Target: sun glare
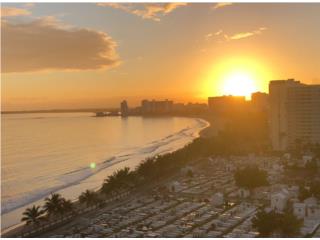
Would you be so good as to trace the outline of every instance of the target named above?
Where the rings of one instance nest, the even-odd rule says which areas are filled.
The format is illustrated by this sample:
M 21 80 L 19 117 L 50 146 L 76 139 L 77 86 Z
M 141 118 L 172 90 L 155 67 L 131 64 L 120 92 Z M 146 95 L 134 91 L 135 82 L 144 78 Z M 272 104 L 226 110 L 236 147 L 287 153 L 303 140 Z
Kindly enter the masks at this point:
M 251 93 L 252 93 L 258 90 L 256 86 L 255 81 L 249 72 L 241 71 L 234 71 L 227 75 L 224 80 L 223 87 L 223 92 L 225 95 L 244 96 L 247 98 L 251 97 Z
M 248 99 L 250 99 L 253 92 L 261 91 L 266 92 L 268 88 L 268 82 L 271 78 L 271 74 L 263 64 L 256 59 L 252 58 L 242 58 L 232 58 L 224 59 L 218 63 L 214 63 L 209 71 L 204 87 L 204 95 L 210 96 L 229 95 L 240 96 L 244 96 Z

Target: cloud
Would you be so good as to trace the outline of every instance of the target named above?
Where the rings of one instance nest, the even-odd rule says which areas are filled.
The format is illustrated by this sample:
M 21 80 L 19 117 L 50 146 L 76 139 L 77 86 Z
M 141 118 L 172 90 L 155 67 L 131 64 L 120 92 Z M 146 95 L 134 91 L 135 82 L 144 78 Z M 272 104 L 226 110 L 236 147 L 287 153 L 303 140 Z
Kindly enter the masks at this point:
M 235 34 L 231 36 L 226 35 L 227 39 L 230 40 L 237 40 L 250 37 L 255 35 L 259 35 L 260 34 L 268 28 L 262 27 L 257 30 L 250 32 L 243 32 Z
M 176 9 L 176 8 L 187 5 L 187 3 L 175 2 L 177 3 L 146 3 L 142 4 L 122 3 L 99 3 L 97 4 L 98 6 L 109 7 L 122 10 L 128 13 L 136 15 L 144 19 L 148 19 L 156 21 L 160 21 L 160 17 L 168 14 Z
M 214 35 L 211 33 L 209 33 L 205 35 L 205 38 L 207 41 L 211 39 L 210 38 Z
M 211 33 L 211 32 L 205 35 L 205 40 L 209 41 L 210 39 L 216 36 L 218 36 L 222 34 L 223 32 L 223 30 L 219 30 L 213 33 Z
M 265 27 L 260 27 L 259 29 L 249 32 L 242 32 L 231 35 L 229 35 L 223 32 L 223 30 L 219 30 L 214 33 L 209 33 L 205 35 L 205 40 L 208 41 L 214 38 L 215 39 L 216 39 L 220 42 L 227 41 L 244 39 L 252 36 L 262 34 L 263 30 L 264 31 L 268 29 Z
M 224 7 L 233 5 L 233 3 L 223 2 L 219 3 L 216 3 L 213 7 L 214 10 L 221 8 L 225 8 Z
M 41 18 L 31 22 L 27 23 L 12 24 L 7 21 L 2 23 L 2 49 L 1 53 L 2 63 L 2 72 L 12 73 L 13 72 L 30 72 L 48 70 L 85 70 L 106 68 L 115 66 L 120 63 L 116 53 L 117 43 L 105 33 L 93 30 L 82 28 L 75 28 L 63 25 L 51 17 L 46 18 Z
M 215 32 L 214 35 L 217 36 L 218 36 L 223 33 L 223 30 L 218 30 L 220 31 Z
M 22 16 L 31 15 L 31 12 L 29 10 L 21 8 L 9 7 L 2 7 L 1 10 L 1 17 L 5 17 L 18 16 Z

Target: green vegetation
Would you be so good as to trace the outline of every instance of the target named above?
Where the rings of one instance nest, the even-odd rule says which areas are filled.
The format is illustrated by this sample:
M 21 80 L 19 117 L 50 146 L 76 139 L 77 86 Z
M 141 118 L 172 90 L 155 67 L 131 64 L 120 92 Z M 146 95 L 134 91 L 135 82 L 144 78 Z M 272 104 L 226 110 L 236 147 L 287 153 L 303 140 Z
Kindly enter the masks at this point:
M 64 211 L 63 204 L 63 202 L 66 200 L 59 194 L 55 193 L 50 195 L 52 196 L 45 198 L 45 202 L 44 209 L 48 215 L 50 217 L 54 217 L 58 215 L 62 215 Z
M 44 215 L 44 211 L 40 209 L 40 206 L 36 206 L 34 204 L 32 208 L 27 208 L 23 213 L 23 219 L 22 217 L 21 221 L 25 221 L 27 225 L 32 224 L 38 225 L 44 218 L 43 213 Z
M 305 186 L 301 185 L 300 187 L 299 185 L 299 192 L 298 197 L 300 201 L 303 201 L 308 198 L 312 196 L 312 195 L 309 189 L 308 190 Z
M 101 189 L 101 192 L 107 195 L 110 194 L 116 194 L 124 190 L 127 190 L 133 187 L 137 181 L 136 174 L 133 172 L 127 167 L 124 168 L 119 170 L 118 170 L 111 175 L 106 179 L 105 179 Z
M 320 181 L 315 181 L 311 183 L 310 186 L 310 191 L 312 195 L 318 199 L 320 199 Z
M 193 178 L 194 175 L 192 170 L 189 169 L 187 172 L 186 176 L 190 178 Z
M 317 163 L 316 158 L 314 158 L 310 161 L 309 161 L 305 164 L 305 168 L 308 172 L 310 175 L 314 175 L 316 174 L 318 170 L 318 166 Z
M 260 237 L 268 237 L 274 234 L 278 234 L 282 237 L 291 237 L 296 236 L 299 234 L 303 221 L 296 218 L 293 213 L 288 211 L 284 213 L 278 213 L 274 211 L 268 212 L 261 210 L 256 215 L 252 220 L 253 227 L 257 229 L 260 233 Z
M 318 143 L 312 143 L 304 141 L 300 139 L 296 139 L 294 144 L 292 148 L 291 147 L 290 152 L 294 158 L 300 158 L 306 153 L 313 153 L 315 158 L 316 158 L 320 159 L 320 144 Z
M 72 200 L 67 200 L 64 198 L 59 194 L 55 193 L 56 194 L 51 194 L 49 197 L 45 198 L 45 202 L 43 207 L 38 206 L 34 206 L 31 208 L 27 208 L 23 214 L 24 217 L 20 220 L 26 222 L 27 225 L 32 224 L 38 225 L 40 222 L 46 219 L 50 218 L 54 219 L 58 217 L 62 217 L 66 214 L 75 212 L 74 211 L 74 204 L 70 201 Z
M 237 186 L 245 188 L 251 190 L 257 187 L 264 186 L 268 185 L 267 177 L 267 173 L 264 171 L 259 169 L 259 168 L 252 166 L 245 167 L 247 168 L 237 170 L 234 174 L 234 178 Z
M 97 205 L 99 202 L 99 197 L 98 193 L 95 192 L 90 190 L 86 190 L 86 191 L 82 193 L 79 197 L 79 202 L 82 204 L 86 204 L 87 207 L 89 207 Z
M 62 211 L 63 215 L 65 213 L 73 213 L 75 209 L 74 205 L 71 200 L 69 200 L 63 199 L 62 204 Z
M 300 228 L 301 228 L 303 224 L 303 220 L 297 219 L 297 218 L 291 211 L 289 212 L 285 212 L 284 214 L 280 214 L 280 231 L 282 236 L 285 237 L 292 237 L 297 236 L 300 232 Z
M 274 220 L 277 219 L 277 214 L 273 211 L 269 213 L 268 213 L 264 211 L 259 211 L 252 220 L 252 223 L 253 227 L 257 229 L 260 234 L 261 237 L 267 237 L 271 235 L 276 229 L 278 227 L 277 225 L 278 223 Z
M 306 199 L 313 196 L 317 198 L 318 199 L 320 199 L 320 183 L 319 181 L 315 181 L 307 185 L 300 185 L 299 188 L 299 194 L 298 196 L 300 201 L 304 201 Z

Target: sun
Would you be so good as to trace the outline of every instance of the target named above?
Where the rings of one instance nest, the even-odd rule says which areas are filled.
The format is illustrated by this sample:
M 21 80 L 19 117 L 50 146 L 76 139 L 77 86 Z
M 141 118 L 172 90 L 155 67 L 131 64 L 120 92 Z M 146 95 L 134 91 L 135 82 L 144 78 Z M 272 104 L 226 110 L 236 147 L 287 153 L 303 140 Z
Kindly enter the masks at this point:
M 251 73 L 243 70 L 242 71 L 236 70 L 238 71 L 232 71 L 224 77 L 222 91 L 224 95 L 245 96 L 246 98 L 250 97 L 252 93 L 258 91 L 255 80 Z
M 202 87 L 204 96 L 219 96 L 224 95 L 245 96 L 248 101 L 251 97 L 251 94 L 258 91 L 267 92 L 268 88 L 268 83 L 271 78 L 271 72 L 267 70 L 266 64 L 262 64 L 262 62 L 258 58 L 238 57 L 232 57 L 230 58 L 224 58 L 217 62 L 213 62 L 208 72 Z

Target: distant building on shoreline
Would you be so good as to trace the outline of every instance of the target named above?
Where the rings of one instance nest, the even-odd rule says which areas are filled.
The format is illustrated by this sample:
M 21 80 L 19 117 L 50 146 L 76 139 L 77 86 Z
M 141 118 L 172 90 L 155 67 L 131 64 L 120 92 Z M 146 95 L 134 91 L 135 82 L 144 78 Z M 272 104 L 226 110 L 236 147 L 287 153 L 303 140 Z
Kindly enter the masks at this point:
M 271 143 L 274 150 L 284 151 L 293 146 L 296 141 L 299 140 L 308 143 L 320 143 L 320 85 L 311 85 L 303 84 L 293 79 L 286 80 L 277 80 L 269 82 L 269 102 L 270 106 L 269 117 Z
M 121 116 L 125 117 L 129 115 L 129 108 L 126 100 L 125 100 L 121 102 L 120 105 Z
M 167 100 L 149 100 L 145 99 L 141 101 L 141 105 L 133 108 L 129 109 L 127 101 L 125 100 L 120 103 L 120 111 L 122 116 L 128 116 L 151 115 L 165 115 L 192 116 L 202 114 L 207 114 L 208 108 L 207 104 L 203 103 L 190 103 L 190 102 L 186 104 L 182 103 L 175 103 L 171 100 L 165 99 Z
M 141 110 L 142 114 L 155 114 L 168 113 L 172 112 L 173 108 L 173 101 L 170 101 L 167 99 L 163 101 L 159 101 L 153 100 L 152 101 L 146 100 L 142 100 L 141 105 Z

